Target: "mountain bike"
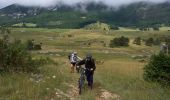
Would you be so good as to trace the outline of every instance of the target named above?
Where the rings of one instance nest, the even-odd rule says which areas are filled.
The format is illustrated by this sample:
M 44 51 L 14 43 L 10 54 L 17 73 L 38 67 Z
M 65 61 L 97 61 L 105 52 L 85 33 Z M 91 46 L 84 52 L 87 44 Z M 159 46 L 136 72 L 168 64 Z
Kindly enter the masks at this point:
M 79 69 L 80 75 L 80 77 L 78 81 L 79 92 L 80 96 L 82 94 L 82 90 L 84 86 L 86 78 L 86 71 L 91 72 L 92 70 L 87 69 L 84 67 L 79 67 L 80 71 Z M 91 81 L 90 86 L 91 90 L 93 86 L 92 82 Z
M 86 69 L 85 67 L 80 67 L 79 73 L 80 71 L 80 77 L 78 81 L 79 94 L 81 95 L 82 93 L 82 89 L 84 86 L 85 81 L 86 77 L 85 75 Z

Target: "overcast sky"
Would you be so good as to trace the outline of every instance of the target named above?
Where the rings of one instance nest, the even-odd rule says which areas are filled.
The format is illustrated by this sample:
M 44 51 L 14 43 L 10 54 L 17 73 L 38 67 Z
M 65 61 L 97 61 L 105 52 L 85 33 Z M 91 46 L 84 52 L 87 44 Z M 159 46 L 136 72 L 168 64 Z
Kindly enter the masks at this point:
M 146 1 L 157 3 L 165 2 L 166 1 L 170 1 L 170 0 L 0 0 L 0 8 L 16 3 L 17 4 L 28 6 L 39 6 L 46 7 L 62 3 L 69 5 L 73 5 L 80 2 L 83 3 L 94 1 L 95 2 L 101 2 L 101 1 L 109 6 L 119 6 L 121 5 L 133 3 L 133 2 Z

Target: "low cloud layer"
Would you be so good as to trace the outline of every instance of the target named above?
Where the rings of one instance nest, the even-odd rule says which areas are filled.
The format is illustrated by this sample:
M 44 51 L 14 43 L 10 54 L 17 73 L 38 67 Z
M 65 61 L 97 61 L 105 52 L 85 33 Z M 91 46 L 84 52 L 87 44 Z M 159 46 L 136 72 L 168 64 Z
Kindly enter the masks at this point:
M 117 6 L 129 4 L 131 3 L 144 1 L 156 3 L 161 3 L 166 1 L 170 1 L 170 0 L 0 0 L 0 8 L 13 4 L 18 4 L 26 6 L 36 6 L 47 7 L 57 5 L 64 4 L 72 6 L 78 3 L 83 3 L 94 2 L 98 3 L 101 2 L 109 6 L 117 7 Z

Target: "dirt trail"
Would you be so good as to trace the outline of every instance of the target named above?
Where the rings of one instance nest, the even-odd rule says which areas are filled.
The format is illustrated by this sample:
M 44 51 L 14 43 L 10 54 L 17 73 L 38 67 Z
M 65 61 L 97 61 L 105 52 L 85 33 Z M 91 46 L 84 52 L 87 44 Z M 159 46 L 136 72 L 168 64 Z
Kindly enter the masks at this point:
M 67 92 L 65 93 L 61 90 L 60 89 L 56 89 L 56 91 L 55 95 L 59 98 L 65 97 L 69 100 L 78 100 L 76 98 L 79 96 L 78 91 L 78 89 L 75 85 L 67 83 L 63 83 L 69 88 Z M 105 89 L 100 88 L 99 91 L 99 93 L 96 93 L 96 95 L 95 100 L 121 100 L 119 95 L 117 94 L 112 93 Z
M 54 92 L 55 96 L 53 97 L 56 97 L 60 99 L 66 98 L 66 100 L 78 100 L 82 97 L 80 95 L 79 97 L 79 92 L 78 87 L 76 83 L 63 83 L 63 85 L 64 85 L 67 87 L 67 91 L 66 92 L 59 89 L 55 89 L 55 94 Z M 94 84 L 94 90 L 93 88 L 92 93 L 94 93 L 95 97 L 94 96 L 95 100 L 121 100 L 121 99 L 120 95 L 119 95 L 115 93 L 113 93 L 101 87 L 96 84 Z M 67 64 L 66 62 L 63 64 Z

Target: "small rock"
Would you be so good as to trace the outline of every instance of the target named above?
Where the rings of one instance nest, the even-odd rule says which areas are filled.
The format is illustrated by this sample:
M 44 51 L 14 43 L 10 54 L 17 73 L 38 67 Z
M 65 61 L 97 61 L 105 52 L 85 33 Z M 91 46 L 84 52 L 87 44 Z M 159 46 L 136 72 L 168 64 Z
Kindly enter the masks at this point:
M 32 78 L 30 78 L 30 81 L 34 81 L 34 79 Z
M 59 93 L 57 92 L 54 94 L 59 95 Z
M 54 80 L 56 77 L 55 75 L 51 77 L 53 77 Z

